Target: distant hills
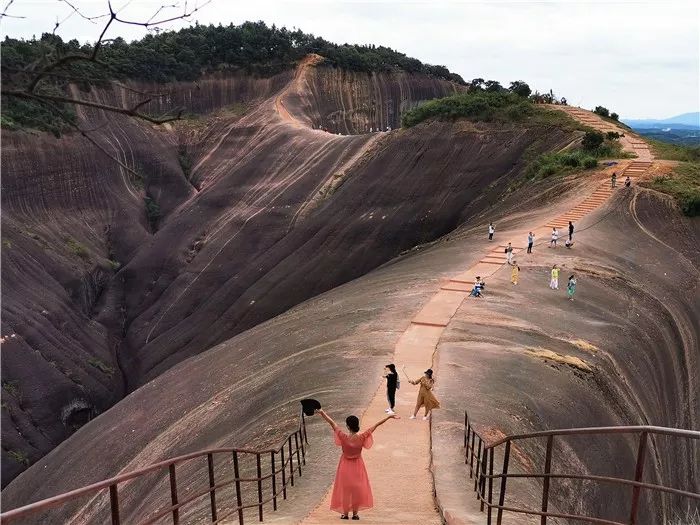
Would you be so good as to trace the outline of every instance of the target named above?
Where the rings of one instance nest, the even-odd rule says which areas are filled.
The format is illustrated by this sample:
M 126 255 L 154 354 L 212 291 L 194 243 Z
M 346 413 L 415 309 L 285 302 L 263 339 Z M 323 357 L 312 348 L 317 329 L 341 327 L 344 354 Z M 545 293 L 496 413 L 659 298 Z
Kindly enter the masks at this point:
M 700 112 L 690 112 L 665 119 L 625 119 L 622 121 L 641 135 L 648 138 L 679 145 L 694 146 L 700 145 Z
M 662 128 L 685 129 L 700 129 L 700 112 L 691 112 L 664 119 L 625 119 L 623 122 L 634 129 L 655 129 Z

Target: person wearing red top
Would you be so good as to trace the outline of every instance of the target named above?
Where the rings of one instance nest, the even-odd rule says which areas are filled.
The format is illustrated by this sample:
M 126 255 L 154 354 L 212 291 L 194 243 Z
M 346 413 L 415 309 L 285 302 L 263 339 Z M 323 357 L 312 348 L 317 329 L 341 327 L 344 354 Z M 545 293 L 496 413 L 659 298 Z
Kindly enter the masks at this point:
M 399 419 L 399 417 L 393 414 L 381 420 L 360 434 L 359 419 L 353 415 L 346 417 L 346 425 L 349 432 L 344 432 L 322 409 L 317 411 L 323 419 L 327 421 L 334 431 L 335 444 L 342 447 L 342 454 L 337 469 L 331 499 L 330 509 L 341 514 L 341 519 L 348 519 L 351 510 L 353 520 L 359 520 L 358 511 L 373 508 L 373 498 L 368 475 L 361 454 L 363 448 L 369 449 L 373 444 L 373 432 L 381 425 L 390 419 Z

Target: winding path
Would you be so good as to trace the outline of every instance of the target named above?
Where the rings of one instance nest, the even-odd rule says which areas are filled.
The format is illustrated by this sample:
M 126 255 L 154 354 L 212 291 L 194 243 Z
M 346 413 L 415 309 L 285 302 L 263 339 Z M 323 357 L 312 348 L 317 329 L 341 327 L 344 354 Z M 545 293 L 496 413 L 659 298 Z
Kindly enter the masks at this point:
M 430 425 L 420 418 L 413 420 L 408 419 L 415 402 L 416 391 L 402 376 L 403 386 L 397 393 L 397 413 L 402 416 L 402 420 L 392 421 L 377 429 L 375 447 L 364 454 L 375 498 L 375 508 L 361 515 L 364 523 L 402 523 L 439 524 L 443 521 L 436 507 L 434 483 L 431 468 L 431 446 Z M 479 262 L 445 282 L 413 319 L 400 338 L 395 348 L 393 360 L 400 367 L 405 367 L 412 378 L 418 378 L 426 367 L 430 367 L 442 334 L 473 286 L 475 276 L 489 278 L 506 265 L 505 246 L 494 243 L 494 247 L 481 258 Z M 533 230 L 539 240 L 548 239 L 552 226 L 564 229 L 570 221 L 578 221 L 603 205 L 614 192 L 607 177 L 588 195 L 568 212 L 553 218 L 544 225 Z M 618 186 L 622 186 L 625 177 L 638 178 L 652 166 L 653 157 L 646 143 L 635 137 L 624 136 L 621 140 L 624 151 L 637 153 L 638 159 L 626 164 L 618 177 Z M 618 127 L 588 111 L 568 106 L 551 106 L 600 131 L 621 131 Z M 387 406 L 383 379 L 362 418 L 362 427 L 367 426 L 384 417 Z M 338 518 L 329 511 L 330 490 L 315 509 L 302 523 L 309 525 L 325 524 Z M 526 249 L 524 241 L 522 245 L 514 245 L 514 255 Z M 528 230 L 523 230 L 518 238 L 526 239 Z M 563 229 L 559 238 L 565 238 Z

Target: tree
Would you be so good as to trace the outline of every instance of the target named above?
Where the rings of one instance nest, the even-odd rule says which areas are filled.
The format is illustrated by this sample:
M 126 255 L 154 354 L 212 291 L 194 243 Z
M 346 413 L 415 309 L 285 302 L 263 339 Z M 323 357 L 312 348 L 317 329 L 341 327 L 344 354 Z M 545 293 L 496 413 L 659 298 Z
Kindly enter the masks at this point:
M 605 136 L 601 132 L 595 131 L 589 131 L 585 133 L 582 141 L 582 145 L 584 149 L 589 150 L 594 150 L 601 146 L 605 140 Z
M 620 120 L 619 119 L 619 115 L 616 113 L 614 112 L 610 114 L 610 118 L 616 121 Z
M 485 82 L 485 90 L 489 92 L 500 92 L 504 90 L 504 89 L 499 82 L 492 80 L 490 80 Z
M 484 84 L 485 82 L 483 78 L 474 78 L 469 84 L 471 90 L 483 90 L 484 88 Z
M 609 111 L 608 109 L 602 106 L 596 106 L 594 110 L 594 113 L 604 117 L 608 117 L 610 116 Z
M 513 92 L 517 95 L 525 98 L 529 97 L 532 91 L 528 84 L 523 81 L 514 81 L 510 83 L 509 91 Z

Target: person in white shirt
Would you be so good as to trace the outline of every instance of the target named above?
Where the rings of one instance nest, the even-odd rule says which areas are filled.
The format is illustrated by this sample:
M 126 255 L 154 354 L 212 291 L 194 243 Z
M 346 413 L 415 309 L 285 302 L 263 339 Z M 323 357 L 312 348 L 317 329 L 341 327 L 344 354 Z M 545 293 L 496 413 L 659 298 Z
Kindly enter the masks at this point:
M 495 228 L 492 222 L 490 224 L 489 222 L 488 231 L 489 241 L 493 240 L 493 235 L 495 231 Z
M 554 226 L 551 234 L 551 238 L 550 247 L 556 248 L 557 244 L 558 236 L 558 232 L 556 228 Z

